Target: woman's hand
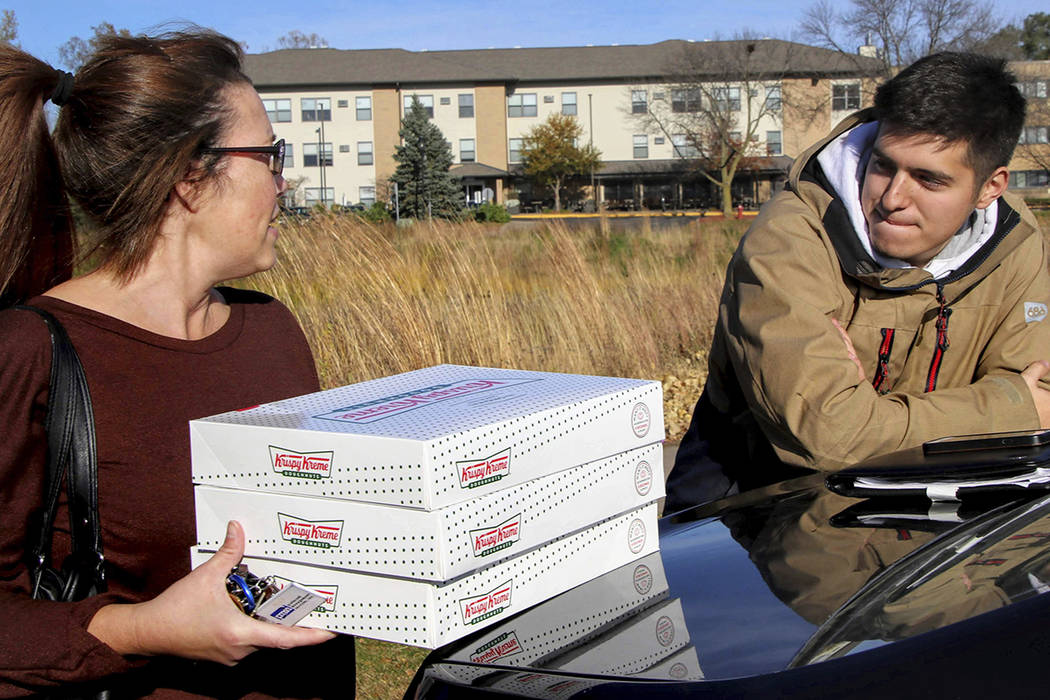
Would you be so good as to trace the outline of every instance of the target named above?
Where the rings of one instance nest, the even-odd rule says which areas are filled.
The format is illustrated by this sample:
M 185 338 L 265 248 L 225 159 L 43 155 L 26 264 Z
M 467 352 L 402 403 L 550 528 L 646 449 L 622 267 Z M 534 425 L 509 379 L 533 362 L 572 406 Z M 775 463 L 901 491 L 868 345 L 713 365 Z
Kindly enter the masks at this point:
M 282 626 L 254 619 L 244 614 L 230 598 L 225 587 L 226 576 L 242 557 L 244 548 L 244 534 L 239 522 L 230 521 L 223 545 L 211 559 L 172 585 L 154 599 L 142 603 L 105 606 L 96 613 L 88 627 L 88 631 L 119 653 L 126 655 L 169 655 L 233 665 L 257 649 L 263 647 L 286 648 L 318 644 L 334 637 L 334 633 L 315 629 Z

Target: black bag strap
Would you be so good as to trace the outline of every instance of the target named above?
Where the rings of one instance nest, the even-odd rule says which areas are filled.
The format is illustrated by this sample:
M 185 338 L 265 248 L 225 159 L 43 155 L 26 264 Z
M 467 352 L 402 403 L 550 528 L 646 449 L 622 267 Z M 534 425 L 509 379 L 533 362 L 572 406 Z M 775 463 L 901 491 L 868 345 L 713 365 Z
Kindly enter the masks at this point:
M 47 485 L 45 500 L 36 535 L 29 538 L 31 563 L 37 570 L 48 566 L 51 552 L 53 526 L 56 515 L 58 496 L 64 476 L 67 485 L 72 543 L 72 560 L 64 563 L 63 568 L 73 565 L 83 578 L 80 585 L 92 585 L 96 593 L 105 590 L 104 561 L 98 507 L 97 484 L 97 460 L 93 412 L 88 385 L 81 362 L 64 328 L 52 314 L 37 307 L 21 305 L 16 308 L 34 312 L 44 320 L 48 327 L 52 343 L 52 357 L 47 413 L 45 422 L 48 441 Z

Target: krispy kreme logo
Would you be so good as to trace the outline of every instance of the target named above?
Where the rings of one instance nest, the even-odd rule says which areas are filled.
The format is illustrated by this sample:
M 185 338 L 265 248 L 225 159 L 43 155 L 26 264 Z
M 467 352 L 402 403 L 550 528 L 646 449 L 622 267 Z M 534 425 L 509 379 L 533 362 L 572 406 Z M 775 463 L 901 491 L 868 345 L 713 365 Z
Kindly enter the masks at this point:
M 634 478 L 636 491 L 639 495 L 643 496 L 647 495 L 651 488 L 653 480 L 653 470 L 648 461 L 641 460 L 636 467 Z
M 643 521 L 639 519 L 635 519 L 630 524 L 628 530 L 628 545 L 631 552 L 637 554 L 643 549 L 646 539 L 646 530 Z
M 466 598 L 459 601 L 464 624 L 473 625 L 499 614 L 511 605 L 512 581 L 508 581 L 489 592 L 475 597 Z
M 469 533 L 472 548 L 475 557 L 483 557 L 510 547 L 520 539 L 521 513 L 495 526 L 472 530 Z
M 514 630 L 502 634 L 480 647 L 472 653 L 470 661 L 474 663 L 491 663 L 499 659 L 521 653 L 523 649 Z
M 279 590 L 290 584 L 294 583 L 300 587 L 323 598 L 314 611 L 330 613 L 335 611 L 338 591 L 338 585 L 307 585 L 295 582 L 279 576 L 273 576 Z
M 675 635 L 675 630 L 673 621 L 667 616 L 661 616 L 657 621 L 655 629 L 655 635 L 658 642 L 661 646 L 667 647 L 673 642 Z
M 356 424 L 368 424 L 420 408 L 486 391 L 514 386 L 541 380 L 531 379 L 483 379 L 463 380 L 451 383 L 439 384 L 336 409 L 327 413 L 314 416 L 316 418 Z
M 272 468 L 275 472 L 285 476 L 308 479 L 322 479 L 331 477 L 334 452 L 314 452 L 302 453 L 271 445 L 269 447 Z
M 649 431 L 651 424 L 651 415 L 648 407 L 643 403 L 637 403 L 633 408 L 631 412 L 631 422 L 633 433 L 640 438 L 645 436 Z
M 651 570 L 644 564 L 639 564 L 634 571 L 633 580 L 634 586 L 639 595 L 647 595 L 652 587 L 654 578 Z
M 498 481 L 509 474 L 510 466 L 510 448 L 490 456 L 479 460 L 456 461 L 456 466 L 461 488 L 468 489 L 474 488 Z
M 278 513 L 281 535 L 284 540 L 294 544 L 319 548 L 337 548 L 340 543 L 344 521 L 310 521 L 282 513 Z

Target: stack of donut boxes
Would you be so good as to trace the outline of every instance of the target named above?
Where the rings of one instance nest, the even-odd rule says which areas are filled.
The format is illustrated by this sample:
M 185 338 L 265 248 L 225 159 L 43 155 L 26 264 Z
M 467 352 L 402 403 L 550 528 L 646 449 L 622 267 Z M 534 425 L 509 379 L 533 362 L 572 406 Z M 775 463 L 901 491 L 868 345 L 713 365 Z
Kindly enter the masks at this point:
M 663 418 L 661 385 L 655 381 L 441 365 L 197 420 L 190 423 L 198 541 L 191 553 L 194 567 L 206 561 L 223 541 L 228 520 L 241 521 L 247 536 L 244 562 L 255 576 L 275 576 L 279 584 L 293 582 L 325 600 L 299 624 L 433 649 L 658 550 L 655 502 L 664 495 L 662 463 Z

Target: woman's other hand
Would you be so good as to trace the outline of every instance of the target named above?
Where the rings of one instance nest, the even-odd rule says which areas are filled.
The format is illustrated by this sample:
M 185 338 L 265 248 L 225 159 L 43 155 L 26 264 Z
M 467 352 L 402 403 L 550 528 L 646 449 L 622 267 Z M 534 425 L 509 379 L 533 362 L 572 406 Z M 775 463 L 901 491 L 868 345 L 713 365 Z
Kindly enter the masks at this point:
M 88 627 L 88 631 L 119 653 L 126 655 L 169 655 L 233 665 L 260 647 L 288 648 L 318 644 L 336 636 L 332 632 L 300 627 L 287 627 L 258 620 L 245 615 L 230 598 L 225 587 L 226 576 L 243 556 L 245 534 L 239 523 L 231 521 L 223 544 L 213 557 L 153 599 L 142 603 L 105 606 L 96 613 Z

